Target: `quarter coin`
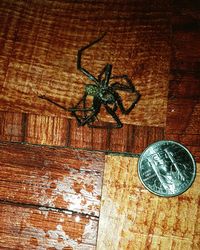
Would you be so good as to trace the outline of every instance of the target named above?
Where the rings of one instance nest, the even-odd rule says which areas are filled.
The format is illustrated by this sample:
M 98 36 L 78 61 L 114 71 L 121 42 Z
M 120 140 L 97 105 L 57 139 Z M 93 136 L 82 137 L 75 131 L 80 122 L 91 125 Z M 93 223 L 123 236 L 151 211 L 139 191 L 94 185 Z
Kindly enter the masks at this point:
M 141 155 L 138 162 L 138 171 L 139 177 L 144 186 L 151 192 L 159 196 L 170 197 L 179 195 L 187 190 L 192 184 L 195 178 L 196 174 L 196 164 L 192 155 L 186 147 L 181 144 L 174 141 L 170 141 L 162 140 L 164 141 L 159 141 L 148 146 Z

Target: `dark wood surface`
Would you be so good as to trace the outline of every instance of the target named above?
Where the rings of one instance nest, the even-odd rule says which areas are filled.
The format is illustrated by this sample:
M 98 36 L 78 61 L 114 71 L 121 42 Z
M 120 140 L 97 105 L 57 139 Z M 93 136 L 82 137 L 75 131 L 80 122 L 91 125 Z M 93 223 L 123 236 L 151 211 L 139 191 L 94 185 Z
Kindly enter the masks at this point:
M 170 56 L 170 23 L 169 16 L 170 5 L 163 0 L 158 6 L 155 2 L 149 5 L 145 0 L 142 4 L 133 4 L 132 1 L 118 2 L 113 1 L 107 2 L 74 1 L 46 1 L 42 3 L 38 1 L 31 1 L 31 4 L 25 1 L 6 1 L 2 3 L 1 14 L 2 31 L 1 42 L 3 50 L 2 56 L 1 109 L 16 112 L 23 112 L 70 117 L 70 112 L 66 112 L 61 109 L 38 98 L 38 95 L 45 95 L 49 98 L 68 108 L 77 103 L 83 95 L 84 87 L 89 80 L 81 72 L 76 69 L 77 51 L 82 47 L 98 37 L 106 31 L 107 35 L 101 42 L 84 53 L 83 62 L 85 68 L 93 74 L 98 75 L 106 63 L 113 64 L 113 75 L 128 75 L 142 95 L 140 103 L 129 116 L 121 116 L 122 121 L 127 124 L 158 126 L 164 127 L 166 119 L 167 91 Z M 114 119 L 102 112 L 101 120 L 110 121 Z
M 199 4 L 194 1 L 190 3 L 187 1 L 183 1 L 183 3 L 179 4 L 175 1 L 172 20 L 172 49 L 171 64 L 168 97 L 167 124 L 166 122 L 166 138 L 178 141 L 189 147 L 189 148 L 196 158 L 199 163 L 200 160 L 200 58 L 200 20 L 198 15 L 200 8 Z
M 37 249 L 37 247 L 48 249 L 95 249 L 100 208 L 101 193 L 105 156 L 109 152 L 140 154 L 149 144 L 162 139 L 175 140 L 185 145 L 193 154 L 197 162 L 200 162 L 200 15 L 200 6 L 198 1 L 151 1 L 147 0 L 89 1 L 77 1 L 1 0 L 0 5 L 0 166 L 0 215 L 1 219 L 0 232 L 0 249 Z M 127 74 L 143 96 L 129 116 L 119 115 L 124 125 L 122 129 L 93 129 L 86 127 L 78 127 L 76 121 L 70 114 L 39 98 L 38 95 L 45 95 L 67 108 L 77 103 L 84 91 L 84 87 L 88 80 L 81 72 L 76 69 L 77 50 L 106 31 L 104 39 L 86 52 L 83 59 L 84 67 L 94 74 L 98 74 L 106 63 L 112 63 L 114 75 Z M 102 110 L 100 120 L 113 123 L 111 118 Z M 196 230 L 195 241 L 199 247 L 199 231 Z

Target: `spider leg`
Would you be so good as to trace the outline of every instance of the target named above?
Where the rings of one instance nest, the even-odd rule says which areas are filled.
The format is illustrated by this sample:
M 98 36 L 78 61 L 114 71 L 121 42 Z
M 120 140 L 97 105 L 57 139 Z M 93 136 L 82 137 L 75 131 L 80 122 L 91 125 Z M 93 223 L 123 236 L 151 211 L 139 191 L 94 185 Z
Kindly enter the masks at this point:
M 85 112 L 90 111 L 94 111 L 94 108 L 70 108 L 67 110 L 73 112 L 80 111 L 84 111 Z
M 93 45 L 98 42 L 104 37 L 106 33 L 103 34 L 103 35 L 93 41 L 87 45 L 78 50 L 77 59 L 77 69 L 81 71 L 84 74 L 91 80 L 98 84 L 98 81 L 94 76 L 81 66 L 81 60 L 83 51 L 87 49 Z
M 79 123 L 80 119 L 78 115 L 75 113 L 78 111 L 84 112 L 84 117 L 86 117 L 86 112 L 89 111 L 93 111 L 93 108 L 86 108 L 86 102 L 87 94 L 85 93 L 78 103 L 73 107 L 69 108 L 68 111 L 70 111 L 73 116 L 75 116 L 75 117 Z M 78 106 L 83 102 L 83 108 Z
M 40 98 L 46 100 L 51 103 L 66 111 L 68 111 L 68 109 L 61 105 L 52 100 L 47 97 L 43 95 L 39 95 L 41 96 L 37 96 Z
M 103 69 L 98 76 L 99 83 L 100 82 L 101 82 L 103 74 L 105 73 L 104 85 L 107 86 L 109 81 L 112 69 L 112 65 L 110 64 L 106 64 L 106 65 Z
M 73 107 L 68 109 L 68 110 L 72 112 L 79 111 L 92 111 L 92 109 L 90 108 L 86 108 L 86 102 L 87 94 L 85 93 L 78 103 Z M 83 103 L 83 108 L 78 108 L 81 103 L 82 101 Z
M 82 110 L 78 109 L 81 111 L 93 111 L 93 113 L 92 113 L 88 116 L 81 119 L 79 116 L 77 116 L 76 112 L 73 112 L 73 114 L 75 117 L 77 121 L 79 126 L 83 126 L 87 124 L 89 125 L 93 120 L 93 118 L 97 118 L 96 117 L 99 112 L 98 108 L 97 110 L 91 109 L 92 110 L 86 109 L 87 110 L 83 109 Z
M 139 92 L 138 91 L 134 91 L 135 95 L 136 93 L 136 97 L 135 99 L 132 103 L 128 109 L 125 108 L 123 104 L 122 100 L 120 96 L 118 96 L 117 101 L 118 104 L 120 109 L 123 114 L 129 114 L 131 111 L 135 106 L 139 100 L 141 96 Z
M 93 104 L 90 108 L 86 107 L 86 99 L 88 95 L 86 94 L 84 94 L 84 95 L 80 101 L 79 101 L 77 105 L 69 109 L 74 117 L 75 117 L 77 121 L 79 126 L 83 126 L 87 124 L 89 125 L 89 124 L 95 120 L 97 115 L 100 111 L 101 102 L 100 104 L 96 99 L 93 100 Z M 82 116 L 77 114 L 76 112 L 82 112 L 85 114 Z M 80 107 L 78 106 L 82 103 L 81 102 L 84 104 Z M 88 116 L 87 114 L 90 110 L 90 114 Z
M 127 84 L 127 85 L 122 84 L 118 82 L 116 82 L 110 85 L 112 86 L 114 90 L 121 90 L 129 92 L 135 92 L 135 87 L 132 82 L 130 78 L 126 75 L 122 75 L 120 76 L 111 76 L 110 79 L 125 79 L 125 80 Z
M 112 128 L 121 128 L 123 125 L 120 120 L 119 118 L 112 108 L 111 108 L 107 105 L 105 105 L 105 107 L 107 111 L 113 118 L 116 122 L 116 125 Z
M 109 78 L 112 79 L 125 79 L 126 81 L 126 85 L 118 82 L 111 84 L 111 87 L 115 90 L 123 91 L 131 93 L 134 93 L 136 97 L 135 96 L 135 100 L 132 103 L 128 109 L 125 108 L 122 101 L 121 97 L 117 94 L 116 96 L 117 102 L 122 113 L 125 114 L 129 114 L 139 100 L 141 96 L 141 94 L 136 90 L 134 84 L 133 86 L 132 82 L 127 75 L 124 75 L 120 76 L 113 76 Z
M 113 112 L 117 112 L 116 111 L 118 107 L 117 104 L 119 103 L 117 102 L 115 102 L 114 105 L 113 110 L 112 108 Z

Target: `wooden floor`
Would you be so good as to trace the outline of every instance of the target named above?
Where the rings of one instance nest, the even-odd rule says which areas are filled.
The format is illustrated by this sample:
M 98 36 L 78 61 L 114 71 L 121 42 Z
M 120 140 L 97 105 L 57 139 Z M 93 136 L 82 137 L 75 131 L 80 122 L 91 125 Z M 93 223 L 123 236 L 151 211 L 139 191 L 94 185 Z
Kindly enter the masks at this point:
M 118 250 L 175 249 L 196 250 L 200 249 L 200 199 L 199 184 L 200 150 L 200 5 L 198 1 L 132 0 L 91 1 L 37 0 L 1 0 L 0 5 L 0 175 L 0 249 L 74 250 Z M 44 95 L 68 109 L 77 103 L 83 95 L 85 84 L 90 83 L 89 79 L 76 68 L 78 50 L 105 32 L 108 32 L 102 40 L 84 53 L 82 62 L 85 68 L 95 76 L 99 74 L 106 63 L 111 63 L 113 67 L 112 75 L 128 75 L 141 95 L 141 99 L 129 115 L 118 114 L 124 125 L 122 129 L 78 127 L 75 119 L 70 113 L 38 97 Z M 158 198 L 143 188 L 136 173 L 138 155 L 150 144 L 161 139 L 174 140 L 183 144 L 191 151 L 197 163 L 197 177 L 192 187 L 184 194 L 171 199 Z M 102 109 L 99 120 L 113 125 L 113 118 Z M 123 168 L 126 175 L 118 175 L 118 168 Z M 123 99 L 128 106 L 130 97 L 123 95 Z M 132 199 L 127 199 L 123 195 L 127 195 Z M 125 190 L 128 184 L 130 189 Z

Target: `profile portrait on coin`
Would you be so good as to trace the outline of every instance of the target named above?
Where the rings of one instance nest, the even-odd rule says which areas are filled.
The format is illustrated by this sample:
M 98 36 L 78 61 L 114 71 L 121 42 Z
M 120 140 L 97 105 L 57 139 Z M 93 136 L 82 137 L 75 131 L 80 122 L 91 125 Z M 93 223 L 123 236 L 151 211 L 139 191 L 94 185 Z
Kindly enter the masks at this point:
M 185 178 L 183 170 L 185 167 L 183 163 L 182 170 L 181 172 L 179 168 L 179 163 L 175 162 L 172 152 L 171 152 L 166 149 L 162 152 L 152 152 L 152 153 L 151 157 L 149 157 L 148 161 L 158 178 L 159 179 L 156 179 L 154 183 L 156 187 L 161 186 L 169 193 L 170 193 L 174 194 L 179 187 L 185 179 Z M 155 183 L 157 182 L 159 182 L 160 183 Z
M 144 186 L 151 192 L 157 195 L 162 196 L 168 197 L 175 196 L 181 194 L 187 190 L 192 184 L 195 178 L 196 174 L 196 164 L 194 159 L 192 155 L 187 148 L 180 144 L 174 141 L 170 141 L 163 140 L 154 143 L 147 147 L 141 155 L 138 162 L 138 171 L 139 177 Z

